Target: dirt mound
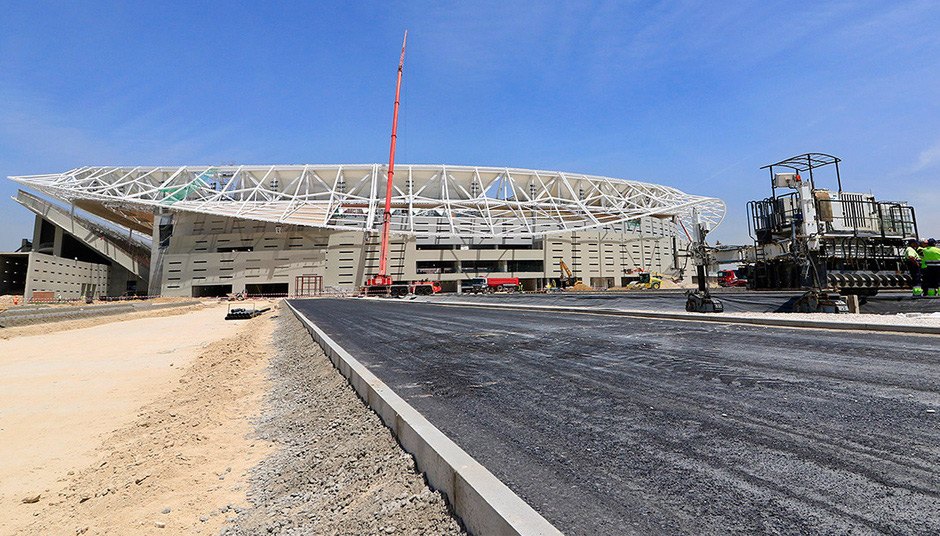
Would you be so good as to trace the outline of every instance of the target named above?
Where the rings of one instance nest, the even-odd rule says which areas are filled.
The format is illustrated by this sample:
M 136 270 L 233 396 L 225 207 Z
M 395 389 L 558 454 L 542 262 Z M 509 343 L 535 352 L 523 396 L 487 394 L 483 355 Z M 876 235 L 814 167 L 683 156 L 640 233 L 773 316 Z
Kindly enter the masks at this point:
M 264 456 L 269 447 L 262 441 L 247 439 L 252 427 L 248 418 L 258 411 L 264 386 L 264 367 L 270 354 L 270 314 L 250 321 L 235 336 L 210 344 L 179 380 L 179 388 L 140 409 L 137 419 L 107 437 L 99 449 L 98 461 L 85 469 L 67 477 L 64 489 L 40 499 L 45 503 L 22 534 L 135 534 L 166 527 L 173 534 L 216 534 L 225 522 L 226 514 L 241 508 L 245 499 L 244 479 L 248 469 Z
M 583 292 L 588 291 L 592 291 L 596 290 L 592 287 L 579 282 L 566 289 L 568 291 Z

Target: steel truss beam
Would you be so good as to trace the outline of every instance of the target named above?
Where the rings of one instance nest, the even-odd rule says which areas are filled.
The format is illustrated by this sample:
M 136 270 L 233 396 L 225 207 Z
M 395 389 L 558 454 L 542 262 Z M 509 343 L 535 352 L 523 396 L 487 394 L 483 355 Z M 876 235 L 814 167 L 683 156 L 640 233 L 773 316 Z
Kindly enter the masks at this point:
M 534 237 L 597 228 L 646 217 L 677 218 L 690 228 L 693 207 L 708 226 L 715 228 L 725 216 L 725 206 L 721 199 L 690 195 L 668 186 L 580 174 L 522 169 L 432 165 L 404 165 L 396 175 L 393 186 L 391 231 L 400 234 L 467 237 Z M 111 208 L 135 211 L 159 208 L 338 230 L 376 231 L 380 223 L 385 194 L 384 165 L 358 165 L 191 166 L 175 167 L 82 167 L 58 174 L 9 177 L 13 180 L 66 201 L 99 202 Z

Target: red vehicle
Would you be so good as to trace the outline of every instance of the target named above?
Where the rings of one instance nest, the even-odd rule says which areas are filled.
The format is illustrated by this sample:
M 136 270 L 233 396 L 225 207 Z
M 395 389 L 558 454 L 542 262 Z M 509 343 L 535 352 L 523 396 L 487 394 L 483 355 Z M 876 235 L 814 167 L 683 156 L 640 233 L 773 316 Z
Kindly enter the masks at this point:
M 422 280 L 423 281 L 401 282 L 397 281 L 385 286 L 366 285 L 361 290 L 363 296 L 389 296 L 399 298 L 411 294 L 419 296 L 425 296 L 435 294 L 440 292 L 443 289 L 438 281 L 434 281 Z
M 740 269 L 734 270 L 722 270 L 718 272 L 718 277 L 717 282 L 720 287 L 746 287 L 748 283 L 745 271 Z
M 495 277 L 491 277 L 486 280 L 489 291 L 493 292 L 501 290 L 512 292 L 519 288 L 519 279 L 516 277 L 503 278 Z
M 412 294 L 419 295 L 428 295 L 440 293 L 442 288 L 439 282 L 435 281 L 416 281 L 411 283 L 409 289 Z

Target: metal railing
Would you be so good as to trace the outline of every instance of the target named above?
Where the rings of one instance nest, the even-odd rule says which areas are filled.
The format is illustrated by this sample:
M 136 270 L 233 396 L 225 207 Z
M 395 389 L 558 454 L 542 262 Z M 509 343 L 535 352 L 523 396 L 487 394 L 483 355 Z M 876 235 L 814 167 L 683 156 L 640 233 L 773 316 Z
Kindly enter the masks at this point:
M 843 193 L 844 199 L 819 199 L 815 201 L 820 233 L 824 235 L 837 235 L 891 238 L 917 238 L 916 220 L 913 207 L 898 202 L 879 202 L 871 198 L 857 194 Z M 749 220 L 749 235 L 762 244 L 772 241 L 773 236 L 790 232 L 794 225 L 802 224 L 803 216 L 796 192 L 787 195 L 748 202 Z

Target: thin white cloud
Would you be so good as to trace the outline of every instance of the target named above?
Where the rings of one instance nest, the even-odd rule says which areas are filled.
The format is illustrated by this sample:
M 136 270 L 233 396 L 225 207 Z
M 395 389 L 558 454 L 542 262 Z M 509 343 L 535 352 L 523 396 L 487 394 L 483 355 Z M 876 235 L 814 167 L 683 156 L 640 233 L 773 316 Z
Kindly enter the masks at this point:
M 937 3 L 930 0 L 917 0 L 908 2 L 885 3 L 878 9 L 868 9 L 869 14 L 854 23 L 845 25 L 837 34 L 840 41 L 853 47 L 861 43 L 878 41 L 883 49 L 916 50 L 929 45 L 935 45 L 940 42 L 940 38 L 930 25 L 931 15 L 937 12 Z M 890 36 L 901 34 L 905 39 L 895 39 Z
M 180 120 L 164 107 L 157 107 L 122 116 L 120 121 L 97 119 L 114 115 L 105 104 L 91 113 L 87 110 L 66 108 L 56 103 L 7 88 L 0 88 L 0 144 L 15 154 L 15 163 L 8 154 L 3 173 L 35 173 L 60 171 L 62 166 L 106 164 L 126 164 L 157 165 L 183 163 L 210 163 L 206 159 L 230 158 L 239 154 L 231 141 L 233 128 L 229 123 L 208 125 L 196 118 L 189 121 Z M 26 163 L 31 169 L 10 169 Z
M 912 167 L 910 171 L 914 173 L 928 169 L 940 164 L 940 138 L 934 144 L 924 150 L 919 154 L 917 162 Z

